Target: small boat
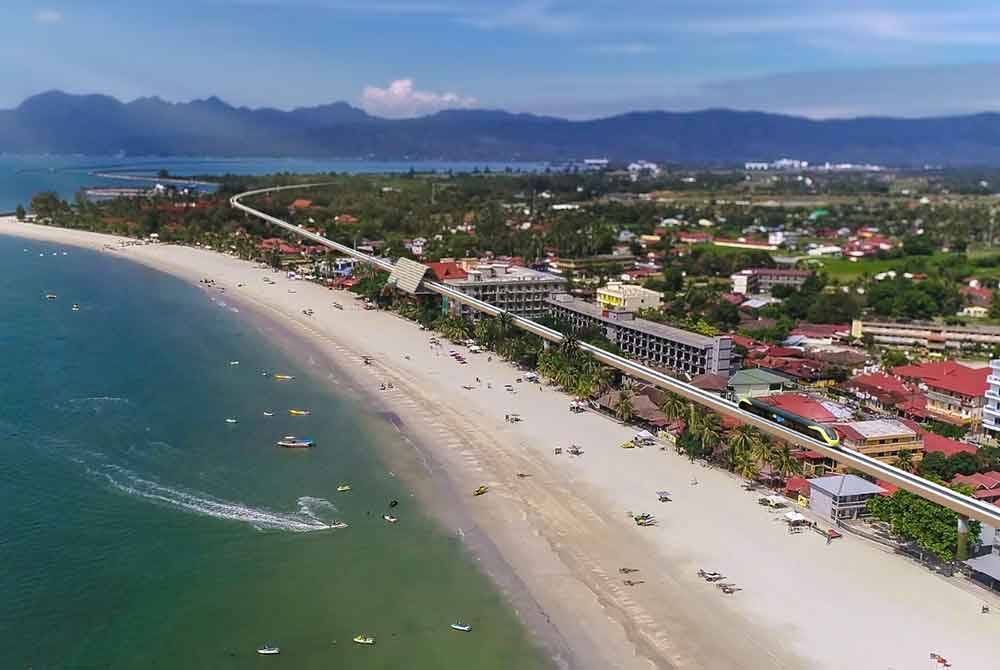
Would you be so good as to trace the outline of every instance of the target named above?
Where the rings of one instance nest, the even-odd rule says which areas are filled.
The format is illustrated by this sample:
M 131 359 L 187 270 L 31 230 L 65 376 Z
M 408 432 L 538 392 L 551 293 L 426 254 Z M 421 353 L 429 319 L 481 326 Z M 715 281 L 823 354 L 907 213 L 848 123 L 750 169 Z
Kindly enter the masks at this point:
M 234 424 L 238 423 L 238 419 L 233 417 L 231 417 L 225 419 L 226 423 L 233 424 Z
M 45 296 L 46 299 L 51 301 L 57 299 L 57 295 L 53 293 L 47 293 Z
M 308 416 L 312 413 L 310 410 L 290 409 L 289 414 L 293 416 Z
M 281 381 L 289 381 L 294 379 L 294 376 L 285 374 L 273 374 L 274 379 Z
M 459 621 L 450 625 L 451 629 L 462 632 L 471 632 L 471 625 Z
M 273 412 L 265 411 L 263 413 L 265 417 L 269 417 L 273 416 Z
M 256 650 L 259 655 L 278 655 L 280 652 L 280 648 L 269 643 L 260 647 Z
M 352 639 L 356 643 L 364 645 L 373 645 L 375 642 L 374 638 L 370 636 L 362 634 L 359 634 Z
M 349 484 L 343 483 L 339 485 L 338 485 L 336 489 L 337 492 L 347 492 L 351 491 L 352 487 Z
M 277 446 L 284 448 L 311 448 L 315 446 L 315 441 L 309 438 L 300 438 L 293 436 L 286 436 L 277 442 Z
M 331 529 L 342 529 L 348 527 L 347 523 L 340 520 L 336 520 L 333 524 L 329 525 Z
M 387 513 L 383 515 L 383 519 L 389 523 L 396 523 L 398 522 L 398 518 L 390 514 Z
M 79 311 L 80 311 L 80 305 L 75 303 L 72 306 L 72 311 L 76 312 Z
M 474 491 L 473 496 L 480 496 L 489 491 L 489 487 L 485 485 L 481 485 Z
M 229 365 L 232 366 L 237 366 L 241 363 L 240 362 L 239 360 L 231 360 L 233 361 L 229 361 Z

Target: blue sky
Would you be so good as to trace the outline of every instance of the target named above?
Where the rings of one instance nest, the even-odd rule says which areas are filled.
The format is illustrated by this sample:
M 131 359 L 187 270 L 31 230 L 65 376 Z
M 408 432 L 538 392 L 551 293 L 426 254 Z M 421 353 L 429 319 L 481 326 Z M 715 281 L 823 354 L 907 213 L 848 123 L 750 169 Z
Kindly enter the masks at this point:
M 68 0 L 53 3 L 4 0 L 0 18 L 6 29 L 0 48 L 0 107 L 12 107 L 29 95 L 50 89 L 107 93 L 123 99 L 154 95 L 173 101 L 217 95 L 232 104 L 286 108 L 344 100 L 386 116 L 407 116 L 449 107 L 485 107 L 586 118 L 635 109 L 690 109 L 724 107 L 782 112 L 821 118 L 876 114 L 910 116 L 1000 110 L 1000 3 L 977 0 L 942 1 L 632 0 L 507 0 L 176 0 L 167 3 L 138 0 Z

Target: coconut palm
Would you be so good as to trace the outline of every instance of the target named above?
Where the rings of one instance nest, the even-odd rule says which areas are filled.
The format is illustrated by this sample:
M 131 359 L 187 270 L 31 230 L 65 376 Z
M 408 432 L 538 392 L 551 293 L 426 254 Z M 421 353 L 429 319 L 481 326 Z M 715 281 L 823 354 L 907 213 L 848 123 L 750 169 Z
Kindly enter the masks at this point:
M 512 315 L 506 311 L 500 313 L 495 319 L 497 335 L 497 341 L 504 341 L 513 331 L 514 328 Z
M 753 454 L 749 449 L 733 451 L 733 460 L 734 472 L 740 476 L 748 480 L 755 480 L 759 473 L 759 465 Z
M 912 451 L 904 449 L 899 451 L 893 462 L 893 466 L 907 472 L 912 472 L 915 466 Z
M 768 438 L 762 434 L 760 440 L 749 450 L 750 456 L 754 459 L 758 466 L 762 466 L 770 462 L 772 457 L 773 446 Z
M 802 463 L 799 459 L 795 458 L 789 446 L 785 445 L 772 451 L 770 463 L 775 472 L 786 478 L 802 474 Z
M 684 417 L 688 409 L 689 402 L 677 394 L 668 392 L 661 403 L 659 409 L 668 419 L 675 420 Z
M 728 440 L 732 451 L 753 451 L 764 437 L 755 426 L 748 424 L 742 424 L 730 432 Z
M 617 418 L 624 423 L 629 422 L 634 417 L 633 395 L 631 391 L 627 389 L 623 389 L 619 394 L 619 396 L 615 403 L 614 410 Z
M 578 338 L 571 334 L 565 334 L 559 345 L 559 350 L 568 360 L 576 357 L 580 350 L 579 347 L 580 342 Z
M 704 452 L 712 452 L 722 443 L 723 432 L 722 423 L 718 414 L 708 412 L 699 421 L 697 433 L 701 442 Z

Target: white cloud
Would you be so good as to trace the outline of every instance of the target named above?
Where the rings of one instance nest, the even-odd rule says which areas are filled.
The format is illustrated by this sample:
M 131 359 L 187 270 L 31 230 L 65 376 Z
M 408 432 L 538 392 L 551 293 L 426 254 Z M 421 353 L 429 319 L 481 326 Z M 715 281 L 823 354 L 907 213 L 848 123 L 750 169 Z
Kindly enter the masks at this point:
M 37 11 L 36 11 L 33 17 L 36 23 L 47 24 L 52 24 L 61 23 L 63 20 L 63 15 L 60 11 L 52 9 L 42 9 Z
M 394 118 L 409 117 L 436 112 L 445 109 L 468 108 L 477 106 L 476 98 L 465 97 L 453 92 L 440 93 L 415 89 L 414 80 L 406 78 L 392 81 L 387 87 L 383 88 L 369 85 L 364 88 L 362 99 L 362 106 L 371 113 Z

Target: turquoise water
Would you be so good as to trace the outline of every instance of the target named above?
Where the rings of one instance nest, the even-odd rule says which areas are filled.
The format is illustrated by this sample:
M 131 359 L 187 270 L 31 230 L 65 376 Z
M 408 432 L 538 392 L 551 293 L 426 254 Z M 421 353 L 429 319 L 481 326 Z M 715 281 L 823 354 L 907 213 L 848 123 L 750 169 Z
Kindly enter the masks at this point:
M 0 514 L 0 668 L 224 668 L 284 667 L 308 670 L 338 668 L 541 668 L 544 664 L 518 621 L 452 533 L 442 529 L 419 509 L 406 483 L 379 456 L 394 450 L 399 435 L 321 382 L 318 374 L 272 343 L 253 318 L 213 294 L 124 261 L 89 252 L 0 236 L 0 348 L 3 364 L 0 380 Z M 277 449 L 273 442 L 285 434 L 312 435 L 319 445 L 309 452 Z M 258 657 L 254 648 L 270 639 L 284 649 L 278 658 Z M 459 616 L 474 625 L 473 634 L 454 633 L 447 627 Z M 400 524 L 389 526 L 380 517 L 395 498 Z M 349 641 L 359 631 L 374 635 L 377 645 L 364 648 Z M 297 375 L 286 384 L 260 374 L 261 370 Z M 288 408 L 311 408 L 312 417 L 290 417 Z M 329 530 L 335 518 L 349 522 L 349 529 Z M 351 493 L 335 493 L 340 481 L 351 482 Z
M 90 172 L 99 171 L 154 175 L 162 168 L 175 175 L 272 174 L 282 172 L 305 173 L 333 172 L 344 173 L 372 173 L 405 172 L 412 168 L 419 171 L 447 171 L 464 172 L 488 168 L 493 171 L 502 171 L 507 167 L 527 171 L 544 169 L 544 164 L 528 163 L 409 162 L 382 162 L 354 160 L 272 159 L 166 158 L 73 157 L 62 156 L 16 156 L 0 155 L 0 213 L 13 211 L 18 204 L 28 206 L 33 195 L 43 191 L 54 191 L 70 201 L 84 187 L 137 186 L 135 182 L 95 177 Z

